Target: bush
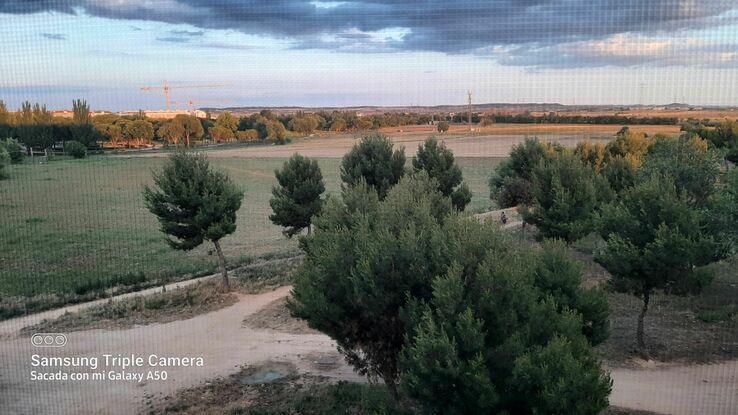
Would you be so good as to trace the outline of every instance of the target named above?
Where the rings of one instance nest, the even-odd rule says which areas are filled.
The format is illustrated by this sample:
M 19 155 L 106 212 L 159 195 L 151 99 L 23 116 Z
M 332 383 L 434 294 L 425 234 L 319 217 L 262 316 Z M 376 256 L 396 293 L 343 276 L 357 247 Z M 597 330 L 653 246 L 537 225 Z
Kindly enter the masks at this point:
M 208 132 L 213 139 L 217 141 L 225 141 L 232 140 L 236 137 L 234 133 L 231 129 L 218 125 L 209 128 Z
M 4 147 L 0 146 L 0 179 L 4 179 L 8 177 L 6 170 L 6 166 L 10 164 L 11 159 L 7 151 Z
M 3 141 L 0 141 L 0 147 L 2 147 L 6 150 L 8 154 L 10 159 L 10 163 L 14 164 L 18 164 L 22 162 L 25 156 L 23 149 L 20 143 L 16 139 L 8 138 Z
M 364 136 L 358 144 L 354 145 L 350 152 L 343 157 L 341 167 L 341 180 L 348 186 L 356 186 L 363 182 L 378 193 L 380 199 L 384 198 L 391 187 L 396 184 L 405 173 L 405 160 L 404 148 L 393 150 L 393 145 L 388 136 L 378 133 L 371 133 Z
M 242 131 L 238 131 L 236 132 L 236 136 L 237 140 L 241 141 L 245 141 L 256 140 L 259 138 L 259 134 L 257 130 L 253 129 L 249 129 Z
M 79 142 L 75 141 L 67 141 L 64 146 L 64 153 L 74 158 L 80 159 L 86 157 L 87 153 L 87 150 L 86 146 Z
M 446 132 L 449 130 L 449 123 L 445 121 L 441 121 L 437 123 L 437 131 L 441 133 Z

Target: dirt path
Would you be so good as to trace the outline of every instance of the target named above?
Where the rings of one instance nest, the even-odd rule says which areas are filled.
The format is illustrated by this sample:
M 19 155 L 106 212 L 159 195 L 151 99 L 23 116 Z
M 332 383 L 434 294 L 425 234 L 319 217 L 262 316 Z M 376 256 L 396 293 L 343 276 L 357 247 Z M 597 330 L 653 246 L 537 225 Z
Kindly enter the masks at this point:
M 10 334 L 0 341 L 0 407 L 11 413 L 59 413 L 63 414 L 132 413 L 143 408 L 148 399 L 159 399 L 181 388 L 199 384 L 215 377 L 234 373 L 240 365 L 268 362 L 289 362 L 302 371 L 350 380 L 364 380 L 352 372 L 337 355 L 333 341 L 324 335 L 311 333 L 295 334 L 266 329 L 253 329 L 243 324 L 243 319 L 290 293 L 290 287 L 282 287 L 277 290 L 257 295 L 241 295 L 238 304 L 187 320 L 114 331 L 95 330 L 69 333 L 67 346 L 61 349 L 33 349 L 28 338 Z M 738 414 L 738 360 L 715 365 L 675 366 L 652 369 L 613 369 L 614 388 L 610 403 L 618 406 L 671 414 Z M 167 367 L 167 381 L 152 381 L 140 383 L 121 381 L 30 381 L 31 357 L 35 353 L 44 356 L 99 356 L 106 354 L 128 356 L 132 353 L 144 357 L 153 353 L 159 356 L 201 356 L 204 360 L 204 367 Z M 137 372 L 150 370 L 146 367 L 127 370 Z M 109 372 L 110 368 L 101 367 L 97 369 Z
M 242 295 L 237 303 L 232 306 L 187 320 L 138 327 L 116 331 L 94 330 L 68 333 L 68 345 L 58 349 L 35 349 L 26 336 L 0 340 L 0 406 L 5 413 L 30 414 L 95 414 L 99 413 L 126 414 L 133 413 L 142 408 L 146 400 L 160 398 L 182 387 L 193 386 L 209 379 L 235 372 L 240 364 L 253 364 L 267 361 L 292 363 L 300 371 L 313 371 L 328 376 L 352 380 L 361 379 L 343 364 L 325 365 L 326 360 L 339 362 L 334 343 L 327 336 L 315 334 L 293 334 L 268 330 L 254 330 L 242 324 L 243 319 L 272 302 L 287 295 L 291 288 L 283 287 L 277 290 L 257 295 Z M 147 359 L 149 355 L 185 357 L 203 357 L 203 367 L 151 367 L 129 368 L 127 372 L 144 372 L 165 369 L 168 375 L 167 381 L 132 382 L 122 381 L 32 381 L 30 375 L 32 354 L 63 357 L 97 356 L 101 358 L 97 371 L 121 370 L 103 366 L 102 354 L 129 356 L 133 354 Z M 68 372 L 85 370 L 63 368 Z
M 609 399 L 612 405 L 628 408 L 675 415 L 738 415 L 738 360 L 710 365 L 672 366 L 652 369 L 611 369 L 611 375 L 614 380 L 613 391 Z

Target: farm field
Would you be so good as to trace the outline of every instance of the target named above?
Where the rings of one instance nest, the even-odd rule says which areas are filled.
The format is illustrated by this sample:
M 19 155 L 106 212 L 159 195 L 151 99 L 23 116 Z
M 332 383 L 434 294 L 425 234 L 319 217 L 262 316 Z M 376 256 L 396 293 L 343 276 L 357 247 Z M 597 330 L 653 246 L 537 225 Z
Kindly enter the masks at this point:
M 614 135 L 623 126 L 619 124 L 532 124 L 510 123 L 499 123 L 483 127 L 473 126 L 474 132 L 470 133 L 468 124 L 450 124 L 449 132 L 444 134 L 461 133 L 485 135 L 506 135 L 511 134 L 534 135 L 565 134 L 573 134 Z M 409 125 L 398 127 L 387 127 L 379 130 L 384 133 L 394 135 L 418 133 L 436 133 L 436 127 L 432 125 Z M 670 134 L 679 133 L 680 125 L 632 125 L 628 127 L 633 131 L 646 133 L 650 135 L 659 133 Z M 601 115 L 612 115 L 610 113 Z
M 565 146 L 572 147 L 582 139 L 603 140 L 610 140 L 622 126 L 618 126 L 611 131 L 603 132 L 569 132 L 523 133 L 518 130 L 503 134 L 490 134 L 486 132 L 473 132 L 436 134 L 426 131 L 398 133 L 387 133 L 396 146 L 405 147 L 408 158 L 415 153 L 418 146 L 431 135 L 445 142 L 447 147 L 453 151 L 456 157 L 467 158 L 506 158 L 512 146 L 522 143 L 526 137 L 536 137 L 542 141 L 555 141 Z M 287 158 L 296 152 L 311 157 L 342 157 L 362 137 L 361 133 L 346 134 L 322 133 L 310 137 L 298 138 L 287 144 L 278 146 L 256 145 L 233 147 L 226 147 L 215 149 L 210 153 L 212 157 L 240 157 Z M 164 157 L 168 152 L 155 151 L 150 152 L 137 152 L 135 157 Z
M 151 170 L 163 164 L 163 158 L 119 157 L 100 156 L 82 160 L 63 160 L 42 164 L 27 164 L 11 167 L 11 178 L 0 185 L 0 202 L 3 213 L 0 220 L 0 297 L 17 296 L 24 297 L 54 293 L 80 294 L 109 286 L 207 273 L 216 270 L 217 260 L 207 243 L 191 252 L 174 251 L 166 244 L 155 219 L 144 206 L 142 192 L 144 186 L 151 183 Z M 287 240 L 281 233 L 281 229 L 269 222 L 271 187 L 275 182 L 273 171 L 284 163 L 282 158 L 239 158 L 222 156 L 213 159 L 214 165 L 225 170 L 244 189 L 245 195 L 239 214 L 236 232 L 223 240 L 223 248 L 232 266 L 245 258 L 297 249 L 297 239 Z M 459 158 L 466 179 L 474 194 L 470 210 L 481 211 L 489 209 L 487 179 L 499 158 Z M 320 158 L 319 162 L 323 172 L 328 193 L 336 195 L 340 192 L 339 158 Z

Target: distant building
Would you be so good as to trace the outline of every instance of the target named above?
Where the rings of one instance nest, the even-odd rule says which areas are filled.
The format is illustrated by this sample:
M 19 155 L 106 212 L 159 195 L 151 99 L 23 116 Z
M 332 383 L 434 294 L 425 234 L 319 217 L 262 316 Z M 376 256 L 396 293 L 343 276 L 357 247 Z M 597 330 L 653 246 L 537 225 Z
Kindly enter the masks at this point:
M 200 118 L 208 118 L 208 114 L 204 111 L 197 109 L 199 110 L 153 110 L 133 111 L 129 111 L 119 112 L 118 115 L 126 116 L 127 115 L 133 116 L 137 115 L 142 111 L 146 117 L 157 119 L 171 119 L 179 115 L 191 115 Z
M 72 110 L 59 110 L 55 111 L 51 111 L 51 115 L 54 117 L 67 118 L 73 118 L 74 114 Z M 100 115 L 109 114 L 112 112 L 108 111 L 90 111 L 90 116 L 95 116 Z

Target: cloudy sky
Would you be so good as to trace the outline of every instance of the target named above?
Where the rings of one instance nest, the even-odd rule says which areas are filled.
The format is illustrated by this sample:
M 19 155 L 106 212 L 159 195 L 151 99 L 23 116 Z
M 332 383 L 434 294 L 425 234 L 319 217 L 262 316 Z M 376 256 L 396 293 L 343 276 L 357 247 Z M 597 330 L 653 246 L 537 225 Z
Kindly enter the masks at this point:
M 417 0 L 413 1 L 373 0 L 325 1 L 279 0 L 0 0 L 0 98 L 14 108 L 24 99 L 39 100 L 54 108 L 69 108 L 72 98 L 84 97 L 96 108 L 115 110 L 164 107 L 162 95 L 139 90 L 144 85 L 158 86 L 165 80 L 174 86 L 223 84 L 219 88 L 175 89 L 172 98 L 183 107 L 191 100 L 197 106 L 280 105 L 327 106 L 364 105 L 427 105 L 464 103 L 467 89 L 473 90 L 476 102 L 557 102 L 567 104 L 617 104 L 687 102 L 700 105 L 738 105 L 738 0 Z

